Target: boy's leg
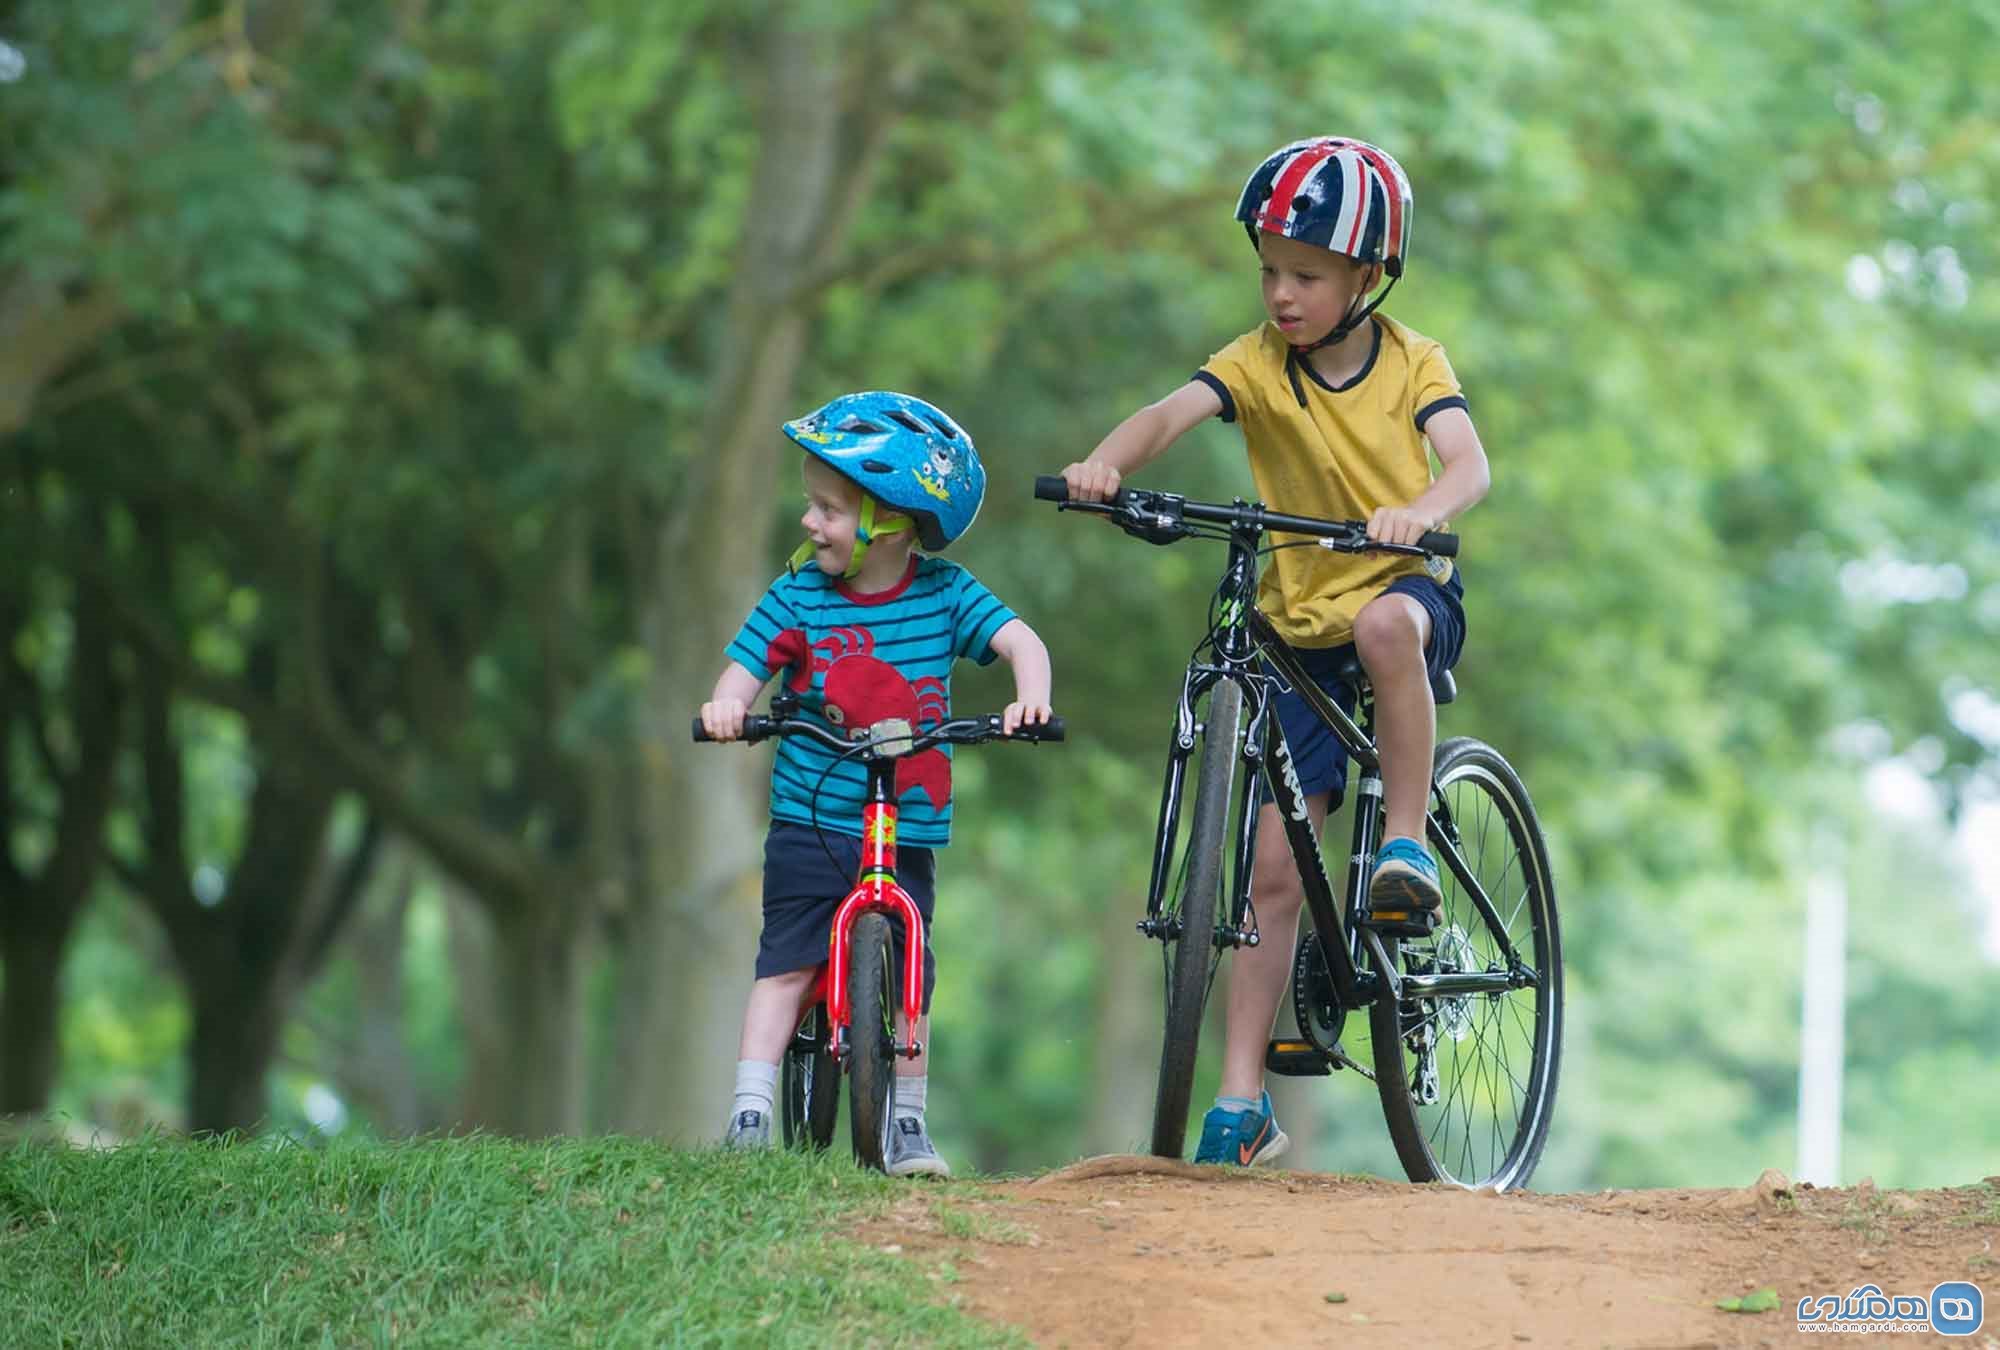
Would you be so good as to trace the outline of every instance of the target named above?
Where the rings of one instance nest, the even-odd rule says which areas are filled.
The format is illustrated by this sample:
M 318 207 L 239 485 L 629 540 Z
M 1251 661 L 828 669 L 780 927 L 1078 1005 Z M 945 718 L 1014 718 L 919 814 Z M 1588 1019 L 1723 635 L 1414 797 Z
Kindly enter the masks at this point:
M 1260 938 L 1260 945 L 1235 949 L 1228 985 L 1223 1069 L 1217 1103 L 1204 1118 L 1196 1162 L 1246 1165 L 1274 1160 L 1290 1142 L 1276 1124 L 1263 1084 L 1265 1053 L 1292 966 L 1303 890 L 1276 806 L 1267 802 L 1260 810 L 1251 891 Z M 1328 814 L 1330 794 L 1323 792 L 1306 797 L 1309 819 L 1316 839 Z
M 914 1175 L 950 1176 L 949 1166 L 938 1153 L 928 1134 L 926 1118 L 928 1081 L 927 1074 L 930 1020 L 927 1014 L 918 1019 L 915 1033 L 924 1048 L 915 1058 L 897 1058 L 894 1112 L 885 1169 L 891 1176 Z M 910 1034 L 906 1018 L 899 1012 L 896 1019 L 899 1037 Z
M 1263 1090 L 1265 1052 L 1294 959 L 1303 890 L 1276 806 L 1268 802 L 1260 809 L 1251 894 L 1260 936 L 1258 947 L 1238 947 L 1232 954 L 1226 1006 L 1226 1039 L 1219 1096 L 1256 1099 Z M 1330 802 L 1327 793 L 1307 797 L 1308 813 L 1316 839 L 1322 830 Z
M 756 979 L 747 1002 L 740 1039 L 735 1093 L 724 1143 L 733 1148 L 761 1147 L 772 1143 L 771 1127 L 779 1062 L 796 1028 L 818 971 L 815 966 Z
M 1376 597 L 1358 613 L 1355 625 L 1355 647 L 1374 690 L 1378 752 L 1382 766 L 1386 821 L 1385 838 L 1401 836 L 1422 841 L 1435 741 L 1435 708 L 1424 658 L 1432 625 L 1424 606 L 1407 594 L 1391 591 Z
M 1368 603 L 1356 617 L 1355 646 L 1374 689 L 1378 754 L 1382 768 L 1385 820 L 1383 836 L 1369 890 L 1371 909 L 1392 918 L 1405 911 L 1436 911 L 1442 903 L 1438 869 L 1425 841 L 1424 820 L 1430 788 L 1435 739 L 1435 708 L 1425 657 L 1433 625 L 1424 604 L 1407 594 L 1389 590 Z

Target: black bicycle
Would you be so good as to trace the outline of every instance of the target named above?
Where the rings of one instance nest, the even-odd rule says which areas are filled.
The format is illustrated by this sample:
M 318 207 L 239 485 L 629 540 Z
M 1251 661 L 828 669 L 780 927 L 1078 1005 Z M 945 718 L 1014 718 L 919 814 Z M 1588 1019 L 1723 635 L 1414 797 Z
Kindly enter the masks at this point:
M 1250 887 L 1261 782 L 1276 805 L 1303 886 L 1307 913 L 1293 965 L 1290 995 L 1301 1039 L 1274 1039 L 1265 1066 L 1280 1075 L 1326 1075 L 1348 1068 L 1374 1080 L 1399 1159 L 1410 1179 L 1507 1189 L 1527 1183 L 1546 1141 L 1557 1084 L 1562 1018 L 1562 965 L 1555 895 L 1544 840 L 1525 786 L 1498 750 L 1467 736 L 1438 745 L 1425 834 L 1441 862 L 1442 907 L 1434 921 L 1368 912 L 1367 883 L 1384 824 L 1371 695 L 1358 661 L 1341 675 L 1357 694 L 1357 717 L 1350 717 L 1312 681 L 1255 603 L 1259 559 L 1274 548 L 1303 547 L 1452 556 L 1457 536 L 1430 532 L 1416 547 L 1371 542 L 1362 523 L 1279 514 L 1257 503 L 1205 504 L 1172 493 L 1127 489 L 1109 503 L 1074 502 L 1061 477 L 1041 477 L 1035 496 L 1106 517 L 1134 537 L 1162 546 L 1195 537 L 1226 542 L 1229 554 L 1203 636 L 1185 672 L 1170 747 L 1142 933 L 1162 943 L 1166 978 L 1165 1031 L 1151 1144 L 1154 1154 L 1177 1158 L 1183 1153 L 1203 1013 L 1223 952 L 1259 941 Z M 1357 767 L 1353 832 L 1344 892 L 1335 895 L 1272 702 L 1278 688 L 1295 689 L 1338 738 Z M 1370 1014 L 1373 1070 L 1349 1057 L 1340 1040 L 1347 1014 L 1364 1007 Z M 1197 777 L 1185 844 L 1180 827 L 1189 762 Z M 1456 693 L 1449 672 L 1432 689 L 1440 705 Z M 1267 545 L 1267 533 L 1297 537 Z

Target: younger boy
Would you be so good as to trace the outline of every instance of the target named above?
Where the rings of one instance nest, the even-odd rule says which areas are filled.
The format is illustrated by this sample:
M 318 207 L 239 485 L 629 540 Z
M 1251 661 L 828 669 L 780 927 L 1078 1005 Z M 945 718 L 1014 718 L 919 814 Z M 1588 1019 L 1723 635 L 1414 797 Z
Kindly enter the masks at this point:
M 1388 289 L 1366 301 L 1386 272 L 1390 287 L 1403 273 L 1412 202 L 1408 179 L 1387 152 L 1356 140 L 1322 138 L 1291 143 L 1268 156 L 1246 183 L 1235 213 L 1259 253 L 1266 323 L 1223 348 L 1180 390 L 1130 416 L 1064 475 L 1074 499 L 1105 500 L 1123 479 L 1210 415 L 1241 422 L 1257 494 L 1277 511 L 1333 519 L 1366 519 L 1370 539 L 1408 545 L 1482 499 L 1490 482 L 1486 457 L 1442 347 L 1376 311 Z M 1462 582 L 1447 560 L 1295 548 L 1276 551 L 1260 583 L 1259 605 L 1320 685 L 1351 710 L 1354 693 L 1334 676 L 1344 657 L 1358 655 L 1373 687 L 1386 812 L 1385 836 L 1369 886 L 1373 908 L 1435 910 L 1442 904 L 1436 865 L 1422 842 L 1435 732 L 1431 678 L 1455 663 L 1463 640 Z M 1265 1048 L 1290 969 L 1303 893 L 1273 804 L 1261 808 L 1252 889 L 1264 942 L 1235 952 L 1220 1093 L 1206 1119 L 1195 1161 L 1252 1164 L 1273 1160 L 1287 1148 L 1262 1083 Z M 1275 701 L 1316 833 L 1344 790 L 1346 760 L 1337 742 L 1289 690 Z M 1433 481 L 1425 439 L 1444 467 Z
M 985 476 L 971 439 L 949 416 L 923 400 L 890 392 L 848 394 L 782 428 L 804 451 L 806 539 L 727 648 L 730 659 L 700 717 L 716 741 L 741 736 L 747 707 L 781 669 L 804 710 L 857 731 L 892 715 L 928 721 L 949 715 L 949 672 L 956 659 L 1005 659 L 1013 669 L 1016 696 L 1002 714 L 1005 731 L 1050 719 L 1051 672 L 1047 650 L 1036 634 L 961 567 L 915 550 L 941 550 L 970 527 L 983 498 Z M 858 869 L 865 771 L 803 738 L 785 738 L 776 748 L 765 855 L 762 935 L 740 1041 L 735 1095 L 724 1143 L 735 1148 L 768 1146 L 780 1060 L 829 948 L 832 913 L 852 887 Z M 899 762 L 898 874 L 925 921 L 923 1008 L 928 1011 L 936 973 L 930 939 L 935 877 L 933 849 L 949 842 L 950 760 L 942 747 Z M 886 1169 L 891 1175 L 950 1174 L 927 1134 L 927 1052 L 900 1059 Z M 928 1046 L 927 1014 L 914 1033 Z

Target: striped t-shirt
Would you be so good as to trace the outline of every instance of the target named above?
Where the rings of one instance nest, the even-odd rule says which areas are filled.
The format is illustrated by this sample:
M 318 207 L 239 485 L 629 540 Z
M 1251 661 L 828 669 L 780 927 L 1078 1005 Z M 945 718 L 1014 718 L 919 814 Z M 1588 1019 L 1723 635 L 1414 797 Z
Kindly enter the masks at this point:
M 783 671 L 783 688 L 800 696 L 801 709 L 843 727 L 861 727 L 894 716 L 925 724 L 949 716 L 949 675 L 955 660 L 966 657 L 984 665 L 995 659 L 990 640 L 1014 615 L 961 565 L 920 554 L 899 584 L 883 592 L 862 595 L 810 564 L 773 582 L 727 649 L 728 657 L 762 680 Z M 857 757 L 844 760 L 804 737 L 779 740 L 772 778 L 771 817 L 859 838 L 867 772 Z M 949 746 L 898 760 L 898 841 L 914 846 L 941 847 L 949 842 L 950 808 Z

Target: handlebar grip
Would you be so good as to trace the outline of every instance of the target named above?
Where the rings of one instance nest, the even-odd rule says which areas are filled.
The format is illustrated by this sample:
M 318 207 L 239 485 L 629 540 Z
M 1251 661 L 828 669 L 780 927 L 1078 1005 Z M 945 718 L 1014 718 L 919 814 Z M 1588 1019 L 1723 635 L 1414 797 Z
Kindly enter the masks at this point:
M 1059 716 L 1052 716 L 1046 724 L 1024 724 L 1017 729 L 1013 738 L 1047 742 L 1060 742 L 1066 740 L 1066 730 L 1064 719 Z
M 759 742 L 772 736 L 781 724 L 778 720 L 764 715 L 752 714 L 746 717 L 742 735 L 738 739 L 745 743 Z M 715 738 L 708 735 L 701 719 L 697 716 L 692 721 L 692 739 L 698 743 L 713 743 Z
M 1035 499 L 1057 502 L 1066 502 L 1069 498 L 1069 489 L 1067 481 L 1059 475 L 1041 475 L 1036 478 L 1034 488 Z
M 1427 552 L 1446 557 L 1456 557 L 1459 552 L 1459 536 L 1450 533 L 1426 531 L 1417 543 Z

